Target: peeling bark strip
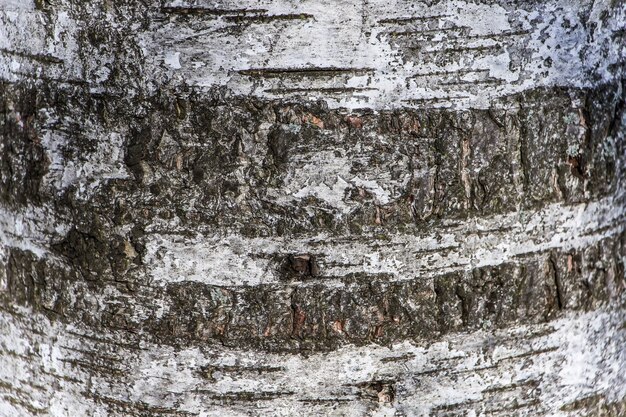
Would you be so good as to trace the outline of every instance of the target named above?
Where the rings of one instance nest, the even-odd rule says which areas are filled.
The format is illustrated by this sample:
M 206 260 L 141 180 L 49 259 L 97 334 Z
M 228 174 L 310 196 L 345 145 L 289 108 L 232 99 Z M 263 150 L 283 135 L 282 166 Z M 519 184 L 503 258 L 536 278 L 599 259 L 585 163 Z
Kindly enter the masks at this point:
M 620 417 L 626 415 L 626 71 L 626 3 L 620 0 L 480 1 L 375 1 L 197 0 L 86 2 L 75 0 L 0 0 L 0 416 L 459 416 Z

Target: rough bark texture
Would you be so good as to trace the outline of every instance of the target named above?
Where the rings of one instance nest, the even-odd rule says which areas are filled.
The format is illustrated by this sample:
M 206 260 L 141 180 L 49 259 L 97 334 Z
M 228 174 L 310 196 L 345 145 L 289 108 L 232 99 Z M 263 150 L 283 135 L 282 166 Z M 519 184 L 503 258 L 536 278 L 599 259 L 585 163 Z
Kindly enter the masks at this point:
M 320 1 L 160 1 L 0 0 L 0 416 L 7 416 L 557 416 L 626 416 L 626 71 L 626 4 L 622 1 Z

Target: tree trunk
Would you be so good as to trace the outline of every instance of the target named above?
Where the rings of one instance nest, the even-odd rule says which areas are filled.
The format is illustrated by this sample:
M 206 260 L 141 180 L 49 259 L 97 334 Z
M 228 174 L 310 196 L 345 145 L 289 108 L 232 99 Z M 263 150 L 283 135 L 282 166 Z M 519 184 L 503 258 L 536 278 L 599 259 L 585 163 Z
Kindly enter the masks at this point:
M 477 1 L 169 0 L 0 0 L 0 416 L 626 416 L 626 77 L 626 4 L 620 0 Z

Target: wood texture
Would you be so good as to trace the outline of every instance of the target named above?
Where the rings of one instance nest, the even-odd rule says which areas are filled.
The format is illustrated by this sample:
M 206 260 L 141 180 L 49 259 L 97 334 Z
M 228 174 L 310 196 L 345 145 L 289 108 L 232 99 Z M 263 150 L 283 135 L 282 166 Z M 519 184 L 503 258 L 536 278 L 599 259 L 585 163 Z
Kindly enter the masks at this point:
M 0 416 L 533 416 L 622 416 L 626 414 L 626 154 L 625 3 L 621 1 L 267 1 L 154 1 L 0 0 Z

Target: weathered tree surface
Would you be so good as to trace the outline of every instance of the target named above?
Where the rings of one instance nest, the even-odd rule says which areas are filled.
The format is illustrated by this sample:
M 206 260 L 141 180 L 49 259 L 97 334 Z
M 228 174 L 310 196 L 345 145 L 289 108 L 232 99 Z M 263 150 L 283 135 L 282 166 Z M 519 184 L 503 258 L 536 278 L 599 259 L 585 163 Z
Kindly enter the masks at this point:
M 0 416 L 21 416 L 626 416 L 626 6 L 622 0 L 421 0 L 192 0 L 0 0 Z

